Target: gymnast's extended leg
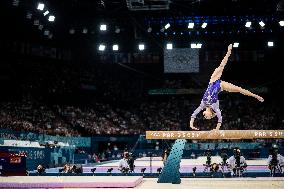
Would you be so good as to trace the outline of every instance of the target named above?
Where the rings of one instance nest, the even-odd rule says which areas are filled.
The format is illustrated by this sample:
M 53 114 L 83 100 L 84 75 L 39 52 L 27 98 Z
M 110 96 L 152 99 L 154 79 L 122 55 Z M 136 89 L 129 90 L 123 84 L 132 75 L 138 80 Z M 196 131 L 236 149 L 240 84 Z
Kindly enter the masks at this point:
M 221 85 L 222 90 L 229 92 L 237 92 L 247 96 L 250 96 L 255 98 L 261 102 L 265 101 L 264 100 L 262 97 L 251 92 L 238 86 L 232 84 L 228 82 L 223 81 L 222 80 Z

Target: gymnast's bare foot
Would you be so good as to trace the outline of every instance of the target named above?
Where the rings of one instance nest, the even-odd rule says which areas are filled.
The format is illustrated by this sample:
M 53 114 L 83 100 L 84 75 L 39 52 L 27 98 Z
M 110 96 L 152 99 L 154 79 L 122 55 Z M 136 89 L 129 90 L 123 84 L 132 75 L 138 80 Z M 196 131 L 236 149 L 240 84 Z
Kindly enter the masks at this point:
M 257 95 L 257 99 L 261 102 L 265 101 L 264 100 L 262 97 L 258 96 Z

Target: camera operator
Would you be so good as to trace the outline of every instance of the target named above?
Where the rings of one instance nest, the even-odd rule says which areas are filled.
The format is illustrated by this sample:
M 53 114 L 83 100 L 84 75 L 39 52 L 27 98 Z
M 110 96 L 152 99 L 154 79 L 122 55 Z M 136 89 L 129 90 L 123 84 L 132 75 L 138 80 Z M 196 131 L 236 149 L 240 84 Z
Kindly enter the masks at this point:
M 220 163 L 222 171 L 223 171 L 224 173 L 225 169 L 228 165 L 227 161 L 228 159 L 227 149 L 223 148 L 221 151 L 220 155 L 222 159 L 222 162 Z
M 229 158 L 228 160 L 228 164 L 231 171 L 231 175 L 234 176 L 241 176 L 243 172 L 247 166 L 246 161 L 244 157 L 244 156 L 241 155 L 241 152 L 239 148 L 235 148 L 233 151 L 234 155 Z
M 71 169 L 72 171 L 72 173 L 78 174 L 83 173 L 83 170 L 82 165 L 76 165 L 78 166 L 74 165 L 73 165 Z
M 134 161 L 135 159 L 132 153 L 129 153 L 129 158 L 127 162 L 128 162 L 129 168 L 129 172 L 134 172 L 135 164 L 134 166 Z
M 222 159 L 222 163 L 221 164 L 222 166 L 226 166 L 227 164 L 228 156 L 227 151 L 228 150 L 223 148 L 221 151 L 220 155 Z
M 166 149 L 165 150 L 162 157 L 163 163 L 165 165 L 167 159 L 170 153 L 171 148 L 170 150 L 170 148 Z
M 129 158 L 129 154 L 128 152 L 124 152 L 123 157 L 119 162 L 119 168 L 118 168 L 121 172 L 125 174 L 129 172 L 130 168 L 128 162 Z
M 205 166 L 204 171 L 205 173 L 208 169 L 209 167 L 211 170 L 211 155 L 212 153 L 210 149 L 207 149 L 205 152 L 206 159 L 206 163 L 202 165 Z
M 280 174 L 282 171 L 281 167 L 283 167 L 284 165 L 284 157 L 278 153 L 278 147 L 277 145 L 273 145 L 271 149 L 270 150 L 270 154 L 267 160 L 268 168 L 270 169 L 271 173 L 271 175 L 275 173 L 277 170 Z
M 211 157 L 212 153 L 211 150 L 207 149 L 209 150 L 206 150 L 205 154 L 207 159 L 206 161 L 206 165 L 211 165 Z

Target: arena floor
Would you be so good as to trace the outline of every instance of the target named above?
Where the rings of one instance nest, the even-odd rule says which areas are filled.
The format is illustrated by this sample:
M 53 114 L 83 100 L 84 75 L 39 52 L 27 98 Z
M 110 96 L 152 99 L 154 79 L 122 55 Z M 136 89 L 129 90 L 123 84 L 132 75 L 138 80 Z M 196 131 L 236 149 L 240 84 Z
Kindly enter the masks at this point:
M 190 178 L 183 178 L 181 184 L 177 185 L 169 184 L 165 184 L 157 183 L 157 179 L 149 178 L 145 178 L 141 184 L 137 187 L 135 188 L 140 189 L 158 188 L 169 189 L 209 189 L 207 188 L 214 189 L 229 189 L 227 188 L 234 189 L 258 189 L 262 188 L 277 189 L 284 188 L 284 178 L 247 178 L 231 179 L 205 178 L 207 179 L 200 178 L 196 179 Z
M 150 158 L 148 157 L 142 157 L 144 158 L 139 158 L 135 160 L 135 173 L 139 173 L 141 172 L 141 168 L 146 168 L 146 169 L 145 173 L 149 173 L 152 171 L 152 173 L 157 173 L 157 169 L 160 167 L 163 167 L 163 163 L 161 157 L 153 157 L 152 160 L 152 169 L 151 171 L 150 168 Z M 203 156 L 196 159 L 182 159 L 180 165 L 180 173 L 188 173 L 192 172 L 192 168 L 195 167 L 197 168 L 196 172 L 202 172 L 204 171 L 204 167 L 203 165 L 206 161 L 206 157 Z M 91 164 L 87 164 L 83 165 L 83 173 L 91 173 L 91 169 L 95 167 L 96 167 L 96 173 L 106 173 L 109 168 L 113 168 L 112 174 L 113 173 L 121 173 L 118 169 L 119 160 L 115 160 L 113 161 L 105 162 L 101 164 L 97 165 Z M 247 160 L 248 167 L 247 168 L 247 172 L 269 172 L 267 165 L 266 159 L 259 159 L 255 160 Z M 212 163 L 221 163 L 222 159 L 218 156 L 212 156 Z M 45 171 L 48 173 L 58 173 L 58 168 L 52 168 Z
M 206 157 L 203 156 L 196 159 L 182 159 L 180 165 L 180 173 L 185 173 L 192 172 L 192 168 L 195 167 L 197 168 L 197 172 L 202 172 L 204 169 L 203 163 L 204 165 L 206 161 Z M 260 171 L 264 172 L 268 172 L 266 159 L 259 159 L 257 160 L 247 160 L 248 168 L 247 166 L 247 171 L 252 172 L 256 172 Z M 147 168 L 145 172 L 145 173 L 149 173 L 150 171 L 150 159 L 149 157 L 145 157 L 143 158 L 139 158 L 135 160 L 135 172 L 140 173 L 141 168 Z M 106 163 L 95 167 L 97 167 L 96 173 L 97 172 L 106 172 L 108 168 L 114 167 L 113 173 L 118 172 L 117 168 L 119 164 L 117 160 L 112 162 Z M 162 167 L 163 167 L 163 163 L 161 157 L 154 157 L 152 160 L 152 172 L 155 173 L 157 172 L 157 168 Z M 223 161 L 222 160 L 220 156 L 212 156 L 212 163 L 220 163 Z M 87 165 L 83 167 L 84 172 L 91 172 L 91 168 L 94 168 L 87 166 Z
M 175 184 L 161 183 L 157 183 L 157 178 L 144 178 L 140 184 L 135 187 L 135 189 L 149 189 L 153 188 L 160 189 L 158 188 L 169 189 L 209 189 L 207 188 L 214 189 L 241 189 L 239 188 L 246 189 L 261 189 L 259 188 L 279 189 L 284 188 L 284 178 L 280 177 L 271 178 L 270 177 L 260 178 L 233 178 L 235 179 L 229 178 L 183 178 L 181 184 L 173 185 Z M 75 183 L 77 179 L 78 182 L 91 182 L 85 180 L 87 179 L 93 180 L 97 179 L 101 180 L 105 179 L 105 181 L 110 181 L 109 177 L 68 177 L 72 179 Z M 11 180 L 19 182 L 23 182 L 27 177 L 17 177 L 16 179 L 12 177 L 0 177 L 0 182 L 6 182 L 11 179 Z M 38 180 L 52 181 L 58 179 L 58 177 L 38 176 Z M 85 188 L 83 187 L 77 187 L 70 186 L 68 187 L 59 187 L 62 188 Z M 115 176 L 112 176 L 112 181 L 116 182 Z M 125 179 L 127 180 L 129 177 L 126 176 Z M 69 180 L 67 178 L 63 180 Z M 91 186 L 87 188 L 92 188 Z M 122 179 L 120 176 L 120 180 Z M 39 188 L 41 187 L 36 187 Z M 52 187 L 47 187 L 50 188 Z

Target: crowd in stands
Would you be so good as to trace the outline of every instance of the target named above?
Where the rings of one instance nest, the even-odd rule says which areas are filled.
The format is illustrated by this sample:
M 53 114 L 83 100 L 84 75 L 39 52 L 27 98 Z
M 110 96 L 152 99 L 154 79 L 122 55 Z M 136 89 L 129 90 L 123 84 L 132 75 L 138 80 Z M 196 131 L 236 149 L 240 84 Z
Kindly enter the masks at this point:
M 125 71 L 117 73 L 109 68 L 105 72 L 98 69 L 77 69 L 72 69 L 67 66 L 57 66 L 45 64 L 46 65 L 33 68 L 26 68 L 29 73 L 21 86 L 26 89 L 23 91 L 32 93 L 16 101 L 4 101 L 0 102 L 0 128 L 6 128 L 14 130 L 25 131 L 48 134 L 70 136 L 85 136 L 99 134 L 144 134 L 146 130 L 187 130 L 190 117 L 195 108 L 197 108 L 201 100 L 202 94 L 189 95 L 185 96 L 178 95 L 168 96 L 153 96 L 147 95 L 147 90 L 154 89 L 150 87 L 183 89 L 184 88 L 206 88 L 200 83 L 194 83 L 194 79 L 164 79 L 156 82 L 146 79 L 137 73 Z M 220 107 L 222 111 L 223 121 L 222 129 L 284 129 L 284 119 L 280 110 L 280 106 L 271 102 L 265 103 L 260 103 L 256 100 L 250 97 L 244 97 L 238 94 L 222 94 L 220 97 Z M 83 104 L 75 103 L 63 104 L 65 103 L 52 102 L 52 99 L 43 100 L 36 97 L 40 92 L 45 93 L 50 92 L 56 94 L 65 94 L 80 93 L 82 84 L 92 85 L 96 86 L 96 95 L 92 101 Z M 205 120 L 200 112 L 194 125 L 202 130 L 210 130 L 216 127 L 217 119 Z
M 99 102 L 86 106 L 64 105 L 54 105 L 51 107 L 31 99 L 25 99 L 20 102 L 9 102 L 1 103 L 0 116 L 0 127 L 15 130 L 57 135 L 71 136 L 103 134 L 142 134 L 147 130 L 177 130 L 186 129 L 191 112 L 199 105 L 191 103 L 189 99 L 174 97 L 169 99 L 161 100 L 161 99 L 145 101 L 140 104 L 133 105 L 130 109 L 119 107 L 105 103 Z M 222 129 L 283 129 L 283 122 L 278 114 L 279 110 L 274 107 L 261 106 L 258 102 L 254 102 L 254 99 L 233 100 L 230 98 L 221 100 L 221 106 L 223 118 L 223 122 Z M 210 130 L 216 127 L 216 120 L 205 120 L 201 113 L 196 120 L 195 125 L 203 130 Z
M 10 129 L 16 131 L 34 132 L 37 133 L 57 135 L 62 135 L 66 136 L 79 135 L 79 133 L 69 127 L 71 126 L 67 124 L 58 116 L 50 109 L 44 104 L 38 102 L 29 97 L 28 97 L 18 102 L 4 102 L 0 103 L 0 127 L 6 129 Z

